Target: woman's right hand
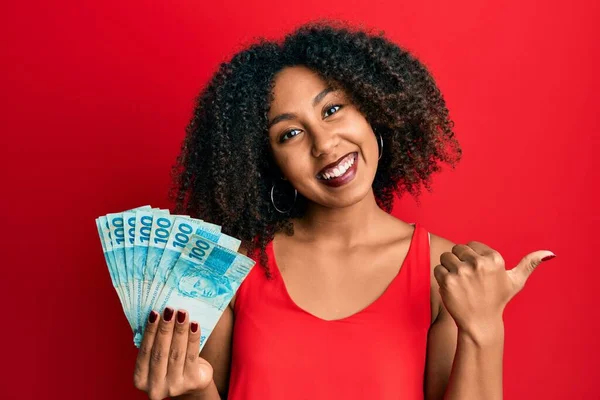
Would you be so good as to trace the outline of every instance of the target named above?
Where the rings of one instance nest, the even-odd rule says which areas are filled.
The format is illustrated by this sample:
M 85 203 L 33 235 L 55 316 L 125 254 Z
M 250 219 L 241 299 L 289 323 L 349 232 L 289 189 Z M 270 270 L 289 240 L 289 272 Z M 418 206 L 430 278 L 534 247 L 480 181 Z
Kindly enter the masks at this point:
M 213 378 L 213 367 L 204 359 L 199 357 L 200 337 L 200 328 L 197 322 L 189 322 L 188 313 L 184 310 L 178 310 L 175 317 L 173 308 L 167 307 L 163 313 L 163 317 L 158 321 L 159 314 L 154 311 L 151 311 L 140 347 L 134 373 L 134 383 L 135 387 L 147 393 L 150 400 L 161 400 L 167 397 L 173 397 L 188 394 L 199 394 L 209 386 Z

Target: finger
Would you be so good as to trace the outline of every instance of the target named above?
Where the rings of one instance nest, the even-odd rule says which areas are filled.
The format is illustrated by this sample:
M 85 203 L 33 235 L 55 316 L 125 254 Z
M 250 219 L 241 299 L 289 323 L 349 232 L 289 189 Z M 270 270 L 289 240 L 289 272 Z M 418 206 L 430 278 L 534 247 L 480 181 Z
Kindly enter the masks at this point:
M 166 307 L 163 312 L 163 316 L 158 325 L 157 331 L 152 350 L 149 373 L 150 382 L 162 382 L 166 376 L 169 352 L 171 343 L 173 328 L 173 315 L 174 311 L 171 307 Z
M 490 255 L 496 251 L 483 243 L 475 241 L 471 241 L 466 244 L 478 254 L 482 256 L 486 256 Z
M 507 272 L 515 285 L 519 289 L 523 288 L 526 282 L 535 269 L 545 260 L 548 261 L 556 256 L 553 252 L 546 250 L 539 250 L 526 255 L 516 266 Z
M 440 288 L 445 284 L 445 281 L 446 277 L 449 273 L 449 272 L 442 264 L 438 265 L 434 268 L 434 276 L 437 281 Z
M 183 374 L 184 367 L 187 351 L 187 347 L 189 327 L 188 315 L 185 310 L 178 310 L 176 316 L 176 320 L 174 324 L 174 331 L 171 343 L 167 373 L 167 380 L 171 377 L 176 378 L 181 377 Z
M 157 320 L 159 314 L 152 310 L 149 315 L 145 330 L 138 353 L 134 373 L 134 383 L 135 387 L 141 390 L 146 390 L 151 354 L 158 325 Z
M 462 244 L 458 244 L 452 247 L 452 252 L 460 261 L 467 262 L 472 265 L 476 265 L 477 259 L 481 256 L 470 247 Z
M 440 263 L 451 273 L 456 273 L 458 272 L 458 268 L 462 261 L 458 259 L 456 255 L 451 252 L 445 252 L 441 254 L 440 259 Z
M 186 374 L 188 369 L 193 370 L 198 368 L 197 362 L 199 357 L 201 332 L 198 322 L 192 321 L 190 324 L 190 330 L 188 336 L 187 348 L 186 355 L 185 366 Z

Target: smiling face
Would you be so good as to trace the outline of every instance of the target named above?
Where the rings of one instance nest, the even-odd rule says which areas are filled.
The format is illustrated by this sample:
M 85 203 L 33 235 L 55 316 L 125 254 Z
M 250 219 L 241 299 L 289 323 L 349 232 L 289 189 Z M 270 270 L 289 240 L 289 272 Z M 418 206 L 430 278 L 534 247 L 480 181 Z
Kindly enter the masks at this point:
M 327 207 L 347 207 L 363 199 L 371 190 L 377 168 L 379 153 L 377 139 L 369 123 L 354 105 L 349 102 L 342 90 L 332 90 L 318 74 L 303 66 L 284 67 L 275 77 L 274 88 L 274 98 L 269 111 L 269 139 L 273 156 L 283 175 L 299 193 L 314 203 Z

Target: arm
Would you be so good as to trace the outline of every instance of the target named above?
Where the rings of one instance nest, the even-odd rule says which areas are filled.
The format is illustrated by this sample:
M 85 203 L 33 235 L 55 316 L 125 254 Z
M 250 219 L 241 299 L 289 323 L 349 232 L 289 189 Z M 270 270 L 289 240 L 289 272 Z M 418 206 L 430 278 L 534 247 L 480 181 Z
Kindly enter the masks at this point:
M 503 398 L 502 373 L 504 338 L 504 326 L 502 320 L 490 324 L 487 331 L 475 336 L 459 330 L 458 335 L 457 350 L 449 383 L 443 398 L 445 400 L 489 399 L 494 400 Z
M 431 234 L 432 301 L 439 309 L 437 317 L 430 327 L 427 345 L 427 353 L 424 388 L 425 399 L 434 400 L 502 399 L 502 365 L 504 334 L 504 327 L 501 319 L 492 323 L 487 327 L 482 327 L 482 332 L 468 332 L 458 329 L 456 324 L 442 302 L 437 281 L 433 276 L 433 268 L 440 263 L 440 256 L 443 252 L 450 251 L 454 245 L 452 242 Z
M 449 381 L 457 347 L 457 327 L 454 321 L 439 300 L 440 310 L 437 318 L 431 326 L 428 334 L 424 389 L 425 400 L 442 400 Z

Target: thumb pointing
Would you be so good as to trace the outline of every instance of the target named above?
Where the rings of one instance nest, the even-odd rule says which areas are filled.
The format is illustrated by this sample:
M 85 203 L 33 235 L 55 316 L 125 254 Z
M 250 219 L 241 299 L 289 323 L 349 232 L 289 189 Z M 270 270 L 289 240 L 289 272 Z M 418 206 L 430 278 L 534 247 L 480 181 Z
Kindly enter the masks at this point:
M 544 261 L 547 261 L 557 256 L 553 252 L 546 250 L 540 250 L 528 254 L 512 269 L 507 271 L 509 275 L 516 287 L 521 288 L 525 285 L 526 281 L 536 268 Z

